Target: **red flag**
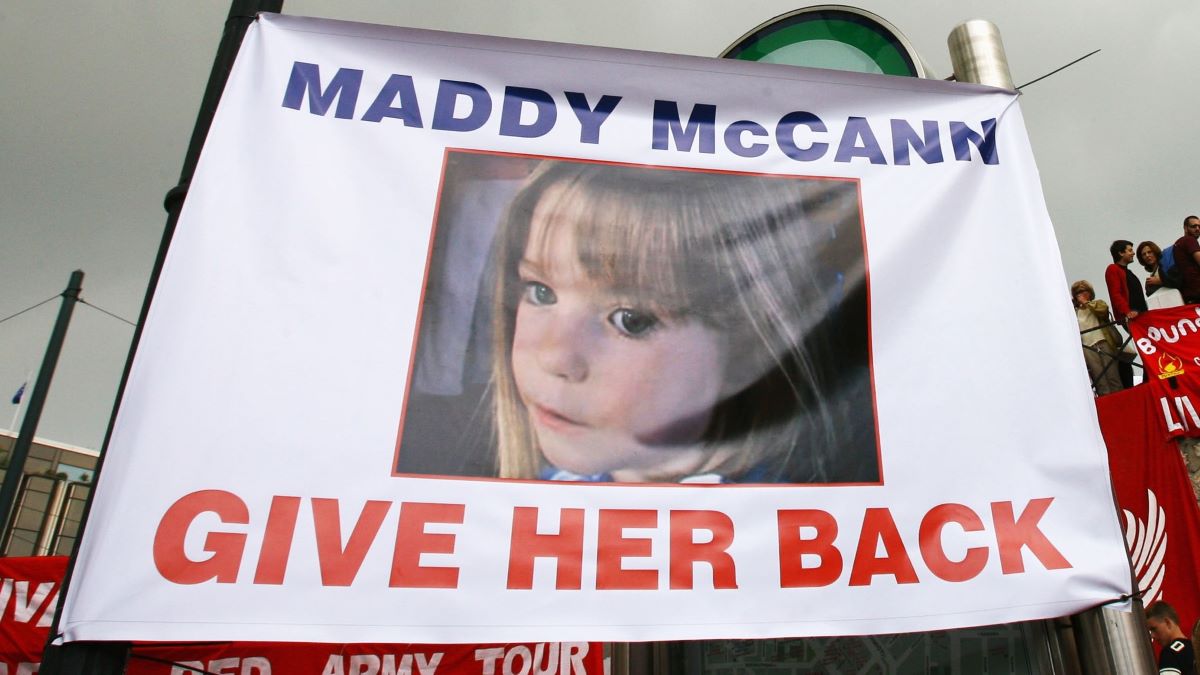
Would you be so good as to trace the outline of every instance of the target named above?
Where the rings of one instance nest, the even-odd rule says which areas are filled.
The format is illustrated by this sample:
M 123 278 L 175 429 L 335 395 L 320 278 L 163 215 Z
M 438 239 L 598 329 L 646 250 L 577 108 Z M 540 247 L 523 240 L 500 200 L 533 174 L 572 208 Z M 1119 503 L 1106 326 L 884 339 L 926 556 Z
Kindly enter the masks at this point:
M 1183 459 L 1160 417 L 1160 397 L 1151 385 L 1142 385 L 1096 399 L 1101 430 L 1108 449 L 1110 470 L 1138 586 L 1144 594 L 1142 599 L 1145 606 L 1156 600 L 1166 600 L 1178 611 L 1184 631 L 1189 632 L 1200 615 L 1200 582 L 1197 578 L 1196 565 L 1200 557 L 1200 512 Z
M 49 557 L 0 557 L 0 659 L 7 673 L 36 672 L 30 668 L 41 661 L 42 654 L 57 607 L 60 587 L 68 559 L 63 556 Z
M 1144 380 L 1155 402 L 1156 417 L 1160 416 L 1168 437 L 1200 436 L 1200 304 L 1144 312 L 1128 323 L 1129 331 L 1141 356 L 1144 367 Z
M 175 675 L 204 672 L 255 675 L 298 673 L 403 673 L 414 675 L 510 675 L 517 673 L 534 673 L 538 675 L 601 675 L 604 671 L 603 644 L 594 642 L 430 645 L 412 644 L 320 644 L 316 643 L 210 642 L 186 644 L 133 644 L 126 671 L 131 675 Z M 68 560 L 63 556 L 0 558 L 0 673 L 36 673 L 58 603 L 58 592 Z

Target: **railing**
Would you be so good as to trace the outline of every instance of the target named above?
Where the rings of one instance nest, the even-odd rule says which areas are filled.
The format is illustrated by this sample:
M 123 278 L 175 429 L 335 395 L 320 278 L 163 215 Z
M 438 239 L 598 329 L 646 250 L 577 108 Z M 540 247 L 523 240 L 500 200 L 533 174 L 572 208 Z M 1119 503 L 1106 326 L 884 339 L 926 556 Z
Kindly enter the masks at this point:
M 1112 367 L 1118 367 L 1121 362 L 1121 354 L 1129 352 L 1124 351 L 1132 340 L 1132 336 L 1126 336 L 1123 342 L 1115 348 L 1115 354 L 1110 354 L 1092 345 L 1082 344 L 1083 349 L 1099 355 L 1105 364 L 1098 374 L 1090 380 L 1094 390 L 1096 385 Z M 1115 321 L 1109 321 L 1092 328 L 1079 331 L 1081 337 L 1087 333 L 1104 330 L 1105 328 L 1119 326 L 1123 328 L 1123 324 Z M 1131 359 L 1127 364 L 1137 368 L 1143 368 L 1142 364 Z
M 0 553 L 8 556 L 68 555 L 78 533 L 82 509 L 91 485 L 74 481 L 58 476 L 27 474 L 21 477 L 17 500 L 5 540 L 0 543 Z

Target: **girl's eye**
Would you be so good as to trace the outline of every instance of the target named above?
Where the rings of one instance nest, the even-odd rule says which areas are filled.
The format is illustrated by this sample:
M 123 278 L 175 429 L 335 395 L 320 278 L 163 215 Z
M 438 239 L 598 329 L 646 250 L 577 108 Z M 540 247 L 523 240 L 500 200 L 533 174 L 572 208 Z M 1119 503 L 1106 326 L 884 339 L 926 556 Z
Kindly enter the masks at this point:
M 608 320 L 620 333 L 628 337 L 637 338 L 646 336 L 660 324 L 659 319 L 653 314 L 635 309 L 625 308 L 619 308 L 609 315 Z
M 533 281 L 527 281 L 525 285 L 524 297 L 526 301 L 533 305 L 540 306 L 553 304 L 557 301 L 557 297 L 552 289 L 544 284 Z

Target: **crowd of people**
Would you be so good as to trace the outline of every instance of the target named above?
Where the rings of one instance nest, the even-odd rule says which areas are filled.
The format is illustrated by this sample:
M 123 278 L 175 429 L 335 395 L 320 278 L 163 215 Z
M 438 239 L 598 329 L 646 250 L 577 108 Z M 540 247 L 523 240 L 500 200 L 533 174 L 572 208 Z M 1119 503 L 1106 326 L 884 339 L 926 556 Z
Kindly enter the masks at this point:
M 1110 246 L 1111 263 L 1105 271 L 1105 281 L 1111 305 L 1097 298 L 1093 286 L 1086 280 L 1077 281 L 1071 285 L 1072 301 L 1076 311 L 1085 361 L 1096 395 L 1104 395 L 1133 385 L 1136 351 L 1116 328 L 1150 309 L 1200 303 L 1200 217 L 1191 214 L 1183 220 L 1183 234 L 1165 250 L 1151 240 L 1135 245 L 1129 240 L 1115 240 Z M 1147 273 L 1144 282 L 1129 268 L 1135 259 Z
M 1176 241 L 1164 248 L 1152 241 L 1143 241 L 1135 246 L 1130 240 L 1116 240 L 1110 245 L 1111 263 L 1105 270 L 1105 284 L 1111 305 L 1097 298 L 1094 287 L 1086 280 L 1075 281 L 1071 286 L 1070 291 L 1077 318 L 1087 369 L 1097 397 L 1134 385 L 1133 368 L 1137 352 L 1118 329 L 1142 313 L 1154 309 L 1200 303 L 1200 217 L 1191 214 L 1183 220 L 1183 232 Z M 1165 602 L 1159 601 L 1150 604 L 1146 611 L 1147 626 L 1153 640 L 1160 648 L 1158 655 L 1159 673 L 1195 675 L 1200 671 L 1200 620 L 1187 635 L 1175 610 Z M 1135 261 L 1146 271 L 1144 280 L 1130 268 Z

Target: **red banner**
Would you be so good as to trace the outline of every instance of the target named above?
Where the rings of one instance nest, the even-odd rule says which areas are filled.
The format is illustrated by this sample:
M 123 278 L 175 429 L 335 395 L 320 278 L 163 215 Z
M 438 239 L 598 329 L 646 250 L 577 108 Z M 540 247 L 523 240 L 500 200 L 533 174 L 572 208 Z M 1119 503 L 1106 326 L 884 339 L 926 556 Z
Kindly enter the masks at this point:
M 1154 386 L 1143 385 L 1096 399 L 1101 430 L 1108 449 L 1110 468 L 1116 496 L 1125 527 L 1126 538 L 1144 605 L 1160 599 L 1168 601 L 1177 611 L 1186 634 L 1200 616 L 1200 587 L 1195 570 L 1200 556 L 1200 512 L 1183 459 L 1161 419 L 1161 397 Z
M 139 644 L 130 651 L 126 675 L 189 675 L 197 673 L 220 675 L 602 675 L 604 671 L 602 643 L 566 642 L 482 645 L 350 644 L 234 642 L 159 645 Z M 62 556 L 0 559 L 0 674 L 31 675 L 37 672 L 59 597 L 58 593 L 68 559 Z
M 1190 305 L 1144 312 L 1127 324 L 1141 357 L 1144 367 L 1144 380 L 1155 403 L 1155 418 L 1160 420 L 1168 437 L 1200 436 L 1200 305 Z
M 0 558 L 0 660 L 4 668 L 3 673 L 27 675 L 37 671 L 58 603 L 60 585 L 65 572 L 67 557 Z
M 125 671 L 127 675 L 193 675 L 200 672 L 218 675 L 603 675 L 603 651 L 601 643 L 551 643 L 488 645 L 338 644 L 237 642 L 158 646 L 138 645 L 132 650 Z

